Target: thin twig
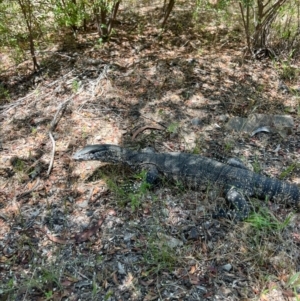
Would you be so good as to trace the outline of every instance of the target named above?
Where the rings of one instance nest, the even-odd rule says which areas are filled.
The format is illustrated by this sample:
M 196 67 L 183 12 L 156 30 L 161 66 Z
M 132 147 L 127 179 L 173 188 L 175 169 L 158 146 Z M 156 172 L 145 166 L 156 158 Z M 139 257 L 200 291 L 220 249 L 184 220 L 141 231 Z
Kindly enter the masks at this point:
M 161 143 L 169 150 L 172 152 L 174 152 L 174 148 L 173 150 L 166 142 Z
M 157 130 L 165 130 L 165 128 L 161 126 L 150 125 L 146 125 L 146 126 L 140 128 L 134 132 L 132 136 L 132 140 L 136 140 L 134 139 L 142 132 L 148 129 Z
M 2 113 L 7 113 L 13 109 L 23 104 L 26 100 L 31 98 L 33 96 L 38 95 L 37 92 L 37 91 L 42 92 L 38 90 L 40 89 L 40 85 L 38 85 L 33 92 L 19 99 L 12 103 L 7 104 L 0 106 L 0 111 L 4 112 Z M 45 86 L 46 88 L 50 88 L 51 86 L 55 85 L 59 82 L 62 81 L 74 71 L 71 71 L 61 77 L 57 80 Z M 36 101 L 40 101 L 53 93 L 53 91 L 50 92 L 40 96 L 39 98 L 35 98 L 35 101 L 31 103 L 33 104 Z
M 47 176 L 49 176 L 50 173 L 53 166 L 54 159 L 55 153 L 55 141 L 53 137 L 52 133 L 57 125 L 65 110 L 68 104 L 71 100 L 72 98 L 76 96 L 79 92 L 76 93 L 76 94 L 68 99 L 60 105 L 50 125 L 49 134 L 49 136 L 52 142 L 52 150 L 50 162 L 49 167 L 47 172 Z M 60 118 L 57 117 L 59 116 Z M 60 113 L 60 117 L 59 115 Z
M 109 69 L 110 65 L 106 64 L 103 68 L 103 70 L 98 77 L 95 82 L 91 85 L 92 87 L 92 93 L 91 98 L 89 98 L 81 104 L 80 109 L 79 107 L 78 111 L 82 111 L 81 110 L 86 103 L 92 99 L 96 98 L 95 97 L 95 91 L 98 86 L 100 83 L 102 79 L 107 79 L 107 73 Z M 100 95 L 97 96 L 100 97 L 101 97 L 104 91 L 102 87 L 100 87 L 101 91 Z
M 30 189 L 24 192 L 17 195 L 16 194 L 16 198 L 15 196 L 16 200 L 18 200 L 29 194 L 35 190 L 36 190 L 39 185 L 40 181 L 40 179 L 38 178 L 33 188 Z
M 54 139 L 51 131 L 49 131 L 49 136 L 52 142 L 52 149 L 50 162 L 47 173 L 47 175 L 48 177 L 50 173 L 53 166 L 54 159 L 55 153 L 55 145 L 56 147 L 55 141 Z

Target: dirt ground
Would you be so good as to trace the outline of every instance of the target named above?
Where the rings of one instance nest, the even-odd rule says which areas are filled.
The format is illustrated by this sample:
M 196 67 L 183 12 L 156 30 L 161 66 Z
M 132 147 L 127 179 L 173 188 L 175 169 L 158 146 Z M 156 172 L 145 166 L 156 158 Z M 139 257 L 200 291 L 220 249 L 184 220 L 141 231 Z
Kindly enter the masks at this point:
M 254 210 L 262 219 L 235 223 L 229 220 L 211 218 L 215 210 L 226 203 L 222 192 L 213 187 L 207 187 L 202 191 L 193 191 L 175 183 L 166 183 L 145 192 L 141 187 L 141 176 L 123 166 L 116 166 L 95 162 L 74 162 L 71 155 L 87 144 L 112 143 L 138 150 L 150 145 L 158 152 L 189 152 L 220 160 L 235 157 L 240 158 L 246 166 L 259 173 L 300 185 L 300 104 L 298 94 L 281 88 L 280 74 L 275 62 L 268 59 L 256 60 L 244 55 L 243 45 L 237 41 L 215 42 L 212 47 L 203 43 L 204 38 L 194 32 L 170 27 L 161 37 L 155 28 L 145 26 L 143 33 L 138 35 L 123 35 L 122 31 L 107 44 L 97 46 L 94 34 L 78 35 L 77 41 L 67 40 L 46 59 L 41 72 L 33 75 L 26 72 L 28 66 L 24 64 L 16 71 L 11 70 L 2 75 L 10 93 L 10 100 L 1 104 L 0 196 L 0 300 L 264 300 L 298 300 L 300 292 L 300 216 L 295 210 L 278 203 L 252 199 Z M 253 113 L 287 115 L 293 117 L 294 127 L 282 131 L 260 132 L 252 136 L 247 133 L 229 131 L 225 125 L 233 116 L 246 117 Z M 288 87 L 299 83 L 285 81 Z

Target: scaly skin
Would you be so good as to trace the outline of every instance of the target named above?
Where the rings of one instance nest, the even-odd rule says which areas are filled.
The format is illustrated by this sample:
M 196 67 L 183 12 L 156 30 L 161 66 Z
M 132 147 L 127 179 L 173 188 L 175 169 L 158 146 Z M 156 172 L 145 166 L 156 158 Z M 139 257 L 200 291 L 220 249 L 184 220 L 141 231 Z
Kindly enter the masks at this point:
M 241 220 L 247 217 L 250 211 L 250 208 L 244 196 L 255 196 L 262 199 L 269 198 L 284 202 L 288 205 L 299 208 L 300 200 L 300 189 L 295 185 L 282 181 L 264 176 L 250 171 L 244 168 L 222 163 L 205 157 L 184 153 L 156 153 L 148 150 L 139 152 L 134 151 L 114 145 L 105 144 L 101 145 L 89 145 L 76 153 L 72 158 L 76 160 L 97 160 L 105 162 L 126 164 L 135 169 L 148 169 L 147 181 L 152 184 L 156 180 L 157 174 L 161 174 L 168 178 L 176 181 L 180 181 L 189 187 L 198 188 L 204 185 L 215 186 L 224 188 L 227 193 L 226 197 L 231 204 L 235 207 L 234 218 Z M 228 215 L 232 217 L 232 212 L 229 214 L 222 212 L 222 216 Z

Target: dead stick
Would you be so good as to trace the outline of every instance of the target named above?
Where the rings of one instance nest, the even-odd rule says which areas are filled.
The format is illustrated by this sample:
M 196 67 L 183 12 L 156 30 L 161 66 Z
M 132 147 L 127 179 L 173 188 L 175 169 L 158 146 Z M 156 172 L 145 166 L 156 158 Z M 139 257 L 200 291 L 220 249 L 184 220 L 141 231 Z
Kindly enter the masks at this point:
M 16 196 L 17 201 L 19 199 L 20 199 L 28 194 L 29 194 L 35 190 L 36 190 L 39 185 L 40 181 L 40 179 L 38 178 L 33 188 L 30 189 L 24 192 L 17 195 Z
M 52 132 L 54 130 L 63 114 L 68 104 L 72 98 L 74 96 L 72 96 L 60 105 L 50 125 L 49 134 L 52 144 L 52 150 L 50 162 L 49 167 L 47 172 L 47 176 L 49 176 L 50 173 L 53 166 L 54 159 L 55 153 L 55 141 L 53 137 Z M 60 118 L 58 118 L 58 117 L 60 113 Z M 79 93 L 78 91 L 75 96 Z
M 142 132 L 147 129 L 159 130 L 163 130 L 165 129 L 161 126 L 157 126 L 153 125 L 154 126 L 148 125 L 150 126 L 145 126 L 140 128 L 134 132 L 132 136 L 132 140 L 136 140 L 134 139 Z

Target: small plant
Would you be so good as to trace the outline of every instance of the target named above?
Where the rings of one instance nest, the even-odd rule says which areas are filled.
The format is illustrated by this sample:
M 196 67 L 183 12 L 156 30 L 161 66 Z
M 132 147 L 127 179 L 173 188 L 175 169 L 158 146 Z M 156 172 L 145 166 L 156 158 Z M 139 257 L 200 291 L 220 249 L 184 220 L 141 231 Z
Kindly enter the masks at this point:
M 292 65 L 292 59 L 294 52 L 294 50 L 290 52 L 290 53 L 286 60 L 281 62 L 281 64 L 279 67 L 277 66 L 278 71 L 281 79 L 284 80 L 293 80 L 299 77 L 300 73 L 300 69 Z
M 105 301 L 110 299 L 111 296 L 113 296 L 113 293 L 110 289 L 106 294 L 104 298 Z
M 229 153 L 233 148 L 233 143 L 230 141 L 226 141 L 225 146 L 225 152 Z
M 164 239 L 156 237 L 158 236 L 151 234 L 150 235 L 147 240 L 146 250 L 144 254 L 144 261 L 152 267 L 147 271 L 147 274 L 151 274 L 153 273 L 157 274 L 163 271 L 171 271 L 174 267 L 177 261 L 178 257 L 174 248 L 171 248 L 168 244 Z
M 202 56 L 205 50 L 204 48 L 199 46 L 199 48 L 197 50 L 197 54 L 201 56 Z
M 31 131 L 34 136 L 37 132 L 37 128 L 36 127 L 32 127 Z
M 300 73 L 298 68 L 297 68 L 293 66 L 288 62 L 283 62 L 281 66 L 280 75 L 280 76 L 282 80 L 293 80 L 298 77 Z
M 300 283 L 300 272 L 296 272 L 296 273 L 289 277 L 288 282 L 287 280 L 286 286 L 289 288 L 295 288 L 299 287 Z
M 132 183 L 132 179 L 128 179 L 122 182 L 123 183 L 118 183 L 117 179 L 112 179 L 113 175 L 108 176 L 102 174 L 101 176 L 106 182 L 109 188 L 115 195 L 120 205 L 126 206 L 129 202 L 133 211 L 139 208 L 146 193 L 148 192 L 151 185 L 146 182 L 147 171 L 143 171 L 135 175 L 133 175 L 134 181 L 140 181 L 140 183 Z
M 129 194 L 129 197 L 132 210 L 134 211 L 140 206 L 141 202 L 139 194 L 138 194 L 133 193 Z
M 121 205 L 125 205 L 127 203 L 126 199 L 126 195 L 127 195 L 124 189 L 125 188 L 121 186 L 113 180 L 108 178 L 105 176 L 104 175 L 104 179 L 106 182 L 108 187 L 115 195 L 118 201 Z
M 19 158 L 14 158 L 13 163 L 12 161 L 13 168 L 14 166 L 15 171 L 19 172 L 23 172 L 25 168 L 25 165 L 24 161 Z
M 201 153 L 201 149 L 198 144 L 196 144 L 192 151 L 192 154 L 200 154 Z
M 53 295 L 53 291 L 47 291 L 49 292 L 45 292 L 45 294 L 46 300 L 48 300 L 52 299 Z
M 173 185 L 175 185 L 176 188 L 181 192 L 185 192 L 186 190 L 186 186 L 181 181 L 177 180 Z
M 159 109 L 158 112 L 158 113 L 160 116 L 164 116 L 165 114 L 164 110 L 163 109 Z
M 98 295 L 97 294 L 100 290 L 100 288 L 98 284 L 97 283 L 96 274 L 94 274 L 92 284 L 92 295 L 94 296 Z
M 193 154 L 201 154 L 201 151 L 202 139 L 201 139 L 202 137 L 198 138 L 195 140 L 195 145 L 192 151 Z
M 8 101 L 10 99 L 10 95 L 8 90 L 6 89 L 0 84 L 0 100 Z
M 292 164 L 289 166 L 283 171 L 281 173 L 279 176 L 280 179 L 284 179 L 285 178 L 295 170 L 295 168 L 299 165 L 295 163 L 293 164 Z
M 141 202 L 141 201 L 144 197 L 146 193 L 149 189 L 150 188 L 150 184 L 146 182 L 146 178 L 147 172 L 145 171 L 143 171 L 134 177 L 137 179 L 141 179 L 142 181 L 137 190 L 136 190 L 132 193 L 129 194 L 129 197 L 132 210 L 134 211 L 140 206 Z
M 255 159 L 252 165 L 253 166 L 253 170 L 255 173 L 259 173 L 261 171 L 261 167 L 258 159 L 256 155 L 255 158 Z
M 60 287 L 59 274 L 59 269 L 58 269 L 54 266 L 50 266 L 52 267 L 42 267 L 40 270 L 39 277 L 40 281 L 39 281 L 42 286 L 43 284 L 46 288 L 49 285 L 53 285 L 57 287 Z
M 172 123 L 168 126 L 167 131 L 169 133 L 174 134 L 178 132 L 179 127 L 179 123 Z
M 13 294 L 18 294 L 22 291 L 31 291 L 33 290 L 40 291 L 44 296 L 43 300 L 53 300 L 53 291 L 54 293 L 53 286 L 58 290 L 62 288 L 59 280 L 60 278 L 60 270 L 55 266 L 49 266 L 45 267 L 32 268 L 29 272 L 22 274 L 22 283 L 12 279 L 8 282 L 4 290 L 4 291 L 10 298 L 4 300 L 17 300 L 13 296 Z
M 75 79 L 72 83 L 72 89 L 73 93 L 77 93 L 79 89 L 80 85 L 80 82 L 76 80 Z
M 258 230 L 269 230 L 281 231 L 288 225 L 290 221 L 292 216 L 291 215 L 286 218 L 283 222 L 280 221 L 268 211 L 265 209 L 259 208 L 261 209 L 257 212 L 252 213 L 250 217 L 246 220 L 251 224 L 251 226 L 257 229 Z
M 84 125 L 82 128 L 82 134 L 81 132 L 82 138 L 82 139 L 86 139 L 88 135 L 89 132 L 87 127 Z
M 102 255 L 97 255 L 95 259 L 96 259 L 96 263 L 98 264 L 102 263 L 104 259 Z
M 256 88 L 258 92 L 262 92 L 266 89 L 265 88 L 264 84 L 259 84 L 259 86 L 258 84 Z
M 143 22 L 139 22 L 138 24 L 137 31 L 139 35 L 142 35 L 144 32 L 145 28 L 145 24 Z
M 97 41 L 97 45 L 95 45 L 99 48 L 103 47 L 104 43 L 104 42 L 103 38 L 99 38 Z

